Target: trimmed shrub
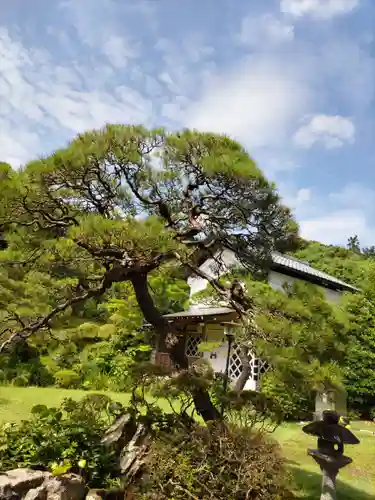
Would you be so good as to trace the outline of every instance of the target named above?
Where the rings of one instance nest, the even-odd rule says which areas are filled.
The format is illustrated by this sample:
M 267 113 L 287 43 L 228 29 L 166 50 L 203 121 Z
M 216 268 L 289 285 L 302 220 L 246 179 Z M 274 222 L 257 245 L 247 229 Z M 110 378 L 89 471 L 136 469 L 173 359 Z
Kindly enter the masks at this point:
M 161 433 L 153 445 L 149 458 L 147 474 L 141 483 L 138 490 L 139 498 L 150 500 L 185 500 L 189 498 L 215 498 L 219 500 L 235 499 L 284 500 L 294 499 L 294 495 L 289 489 L 291 482 L 277 444 L 260 434 L 247 429 L 232 426 L 228 431 L 215 430 L 208 433 L 208 428 L 198 427 L 191 431 L 177 430 L 167 435 Z
M 57 371 L 54 375 L 55 381 L 55 385 L 62 388 L 76 388 L 80 385 L 81 379 L 79 374 L 73 370 L 67 369 Z
M 29 377 L 25 375 L 18 375 L 12 380 L 12 384 L 15 386 L 20 387 L 25 387 L 29 385 Z

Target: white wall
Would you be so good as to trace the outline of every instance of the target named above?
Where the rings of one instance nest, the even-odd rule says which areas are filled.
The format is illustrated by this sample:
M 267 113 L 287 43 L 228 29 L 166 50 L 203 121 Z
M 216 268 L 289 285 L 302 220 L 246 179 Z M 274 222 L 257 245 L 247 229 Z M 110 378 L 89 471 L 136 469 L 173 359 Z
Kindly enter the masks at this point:
M 238 265 L 239 263 L 232 252 L 224 251 L 223 253 L 222 260 L 226 263 L 219 268 L 214 259 L 208 259 L 200 268 L 203 272 L 212 277 L 216 277 L 225 273 L 228 269 L 234 265 Z M 271 270 L 268 276 L 268 280 L 270 284 L 274 289 L 283 290 L 283 284 L 288 283 L 292 285 L 297 279 L 278 272 Z M 190 296 L 191 296 L 205 289 L 207 285 L 207 281 L 199 277 L 191 277 L 187 280 L 190 287 Z M 326 295 L 327 300 L 334 302 L 338 302 L 342 294 L 342 292 L 329 289 L 317 285 Z
M 229 269 L 235 265 L 240 265 L 239 261 L 235 257 L 234 253 L 228 250 L 224 250 L 219 261 L 223 263 L 219 267 L 216 260 L 212 259 L 208 259 L 200 266 L 200 270 L 206 274 L 211 277 L 218 277 L 226 273 Z M 188 280 L 188 284 L 190 287 L 190 294 L 191 296 L 205 289 L 207 285 L 207 281 L 199 277 L 189 277 Z
M 207 335 L 208 340 L 217 340 L 221 339 L 220 345 L 215 348 L 213 352 L 217 355 L 213 358 L 210 357 L 211 353 L 207 352 L 203 353 L 203 358 L 207 359 L 211 364 L 215 372 L 225 372 L 227 353 L 227 345 L 222 332 L 216 332 L 216 335 L 212 332 L 208 330 Z M 240 264 L 232 252 L 224 251 L 221 259 L 225 262 L 218 270 L 218 266 L 214 259 L 207 260 L 200 268 L 203 272 L 212 277 L 217 277 L 225 273 L 230 267 Z M 268 277 L 268 281 L 272 288 L 283 291 L 283 285 L 286 283 L 292 285 L 297 279 L 276 271 L 270 270 Z M 187 280 L 190 287 L 190 297 L 205 289 L 207 285 L 207 281 L 199 277 L 192 277 Z M 334 302 L 338 302 L 342 293 L 338 291 L 328 289 L 324 287 L 318 286 L 326 295 L 327 300 Z M 257 382 L 251 376 L 244 387 L 248 390 L 257 390 Z M 206 305 L 204 301 L 194 301 L 194 307 Z

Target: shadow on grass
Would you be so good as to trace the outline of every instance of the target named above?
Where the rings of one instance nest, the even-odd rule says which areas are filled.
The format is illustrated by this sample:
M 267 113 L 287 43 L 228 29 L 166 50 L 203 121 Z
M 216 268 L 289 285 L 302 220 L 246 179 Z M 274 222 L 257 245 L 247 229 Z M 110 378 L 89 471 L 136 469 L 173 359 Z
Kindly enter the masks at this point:
M 289 468 L 293 475 L 296 485 L 298 488 L 297 494 L 299 499 L 308 500 L 315 500 L 320 498 L 322 477 L 320 473 L 307 471 L 299 468 L 295 462 L 289 460 Z M 340 500 L 374 500 L 374 496 L 351 486 L 346 483 L 342 482 L 338 478 L 337 485 L 337 495 Z

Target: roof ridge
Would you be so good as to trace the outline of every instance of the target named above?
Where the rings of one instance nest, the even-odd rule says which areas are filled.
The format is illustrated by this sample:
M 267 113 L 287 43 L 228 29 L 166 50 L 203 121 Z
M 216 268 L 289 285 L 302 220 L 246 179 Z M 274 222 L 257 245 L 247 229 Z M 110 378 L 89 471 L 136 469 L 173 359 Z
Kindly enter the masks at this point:
M 303 261 L 294 258 L 288 255 L 277 252 L 273 252 L 272 255 L 274 264 L 283 266 L 284 268 L 288 268 L 295 271 L 299 271 L 302 273 L 307 274 L 316 278 L 320 278 L 330 282 L 333 284 L 340 285 L 346 288 L 351 290 L 360 291 L 360 289 L 344 281 L 314 267 L 310 264 L 307 264 Z M 298 270 L 297 264 L 304 266 Z M 292 262 L 288 266 L 288 260 Z M 294 262 L 296 266 L 292 265 Z
M 271 255 L 278 255 L 284 258 L 287 258 L 294 261 L 298 262 L 307 266 L 312 267 L 311 263 L 307 260 L 300 259 L 296 257 L 293 255 L 288 254 L 284 254 L 280 252 L 276 251 L 275 251 L 271 253 L 273 254 Z

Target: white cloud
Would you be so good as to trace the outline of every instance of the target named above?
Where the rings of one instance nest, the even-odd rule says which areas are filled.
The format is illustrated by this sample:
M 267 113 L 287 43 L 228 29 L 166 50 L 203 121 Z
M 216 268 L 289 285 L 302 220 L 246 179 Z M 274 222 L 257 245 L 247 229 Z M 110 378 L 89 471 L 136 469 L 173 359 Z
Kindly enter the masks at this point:
M 306 124 L 300 127 L 294 135 L 293 139 L 296 145 L 303 148 L 309 148 L 318 143 L 322 144 L 325 148 L 330 149 L 341 147 L 346 143 L 350 143 L 354 141 L 355 133 L 355 127 L 352 121 L 348 118 L 343 117 L 339 115 L 325 115 L 322 114 L 311 117 Z
M 280 4 L 280 8 L 282 12 L 297 18 L 305 16 L 309 16 L 316 19 L 329 19 L 339 15 L 343 15 L 352 11 L 359 6 L 359 0 L 281 0 Z
M 218 75 L 209 82 L 201 98 L 188 109 L 185 119 L 186 126 L 201 130 L 227 134 L 239 140 L 249 147 L 276 146 L 284 142 L 291 126 L 298 117 L 308 109 L 310 98 L 310 89 L 304 84 L 300 66 L 295 64 L 289 64 L 281 59 L 270 57 L 258 57 L 254 56 L 241 67 L 237 67 L 229 74 Z
M 105 64 L 96 64 L 94 68 L 88 66 L 59 66 L 50 60 L 48 53 L 30 48 L 26 49 L 19 41 L 13 39 L 5 29 L 0 27 L 0 101 L 7 104 L 0 108 L 0 142 L 1 160 L 16 165 L 22 163 L 36 155 L 48 153 L 48 149 L 62 144 L 51 144 L 51 135 L 55 141 L 60 138 L 62 142 L 76 133 L 92 128 L 101 127 L 107 122 L 150 123 L 153 115 L 152 103 L 142 94 L 134 89 L 123 85 L 107 90 L 106 86 L 108 79 L 113 73 L 113 68 Z M 13 136 L 14 123 L 17 123 L 17 136 Z
M 14 133 L 14 128 L 9 128 L 9 122 L 0 119 L 0 161 L 4 161 L 10 164 L 14 167 L 19 167 L 32 155 L 38 155 L 41 151 L 40 137 L 36 134 L 22 127 L 17 127 L 17 134 Z
M 116 68 L 122 68 L 126 66 L 129 59 L 137 58 L 138 52 L 136 46 L 122 37 L 115 35 L 111 35 L 103 42 L 102 49 L 103 54 L 107 57 L 112 65 Z
M 275 180 L 277 176 L 280 172 L 287 173 L 291 173 L 301 166 L 287 152 L 283 146 L 279 148 L 272 148 L 272 149 L 265 147 L 260 149 L 250 150 L 250 152 L 259 166 L 269 179 Z M 277 185 L 279 185 L 278 181 Z
M 111 65 L 118 69 L 126 67 L 128 63 L 139 55 L 140 51 L 140 42 L 137 43 L 128 36 L 122 26 L 121 35 L 116 30 L 115 25 L 120 13 L 119 6 L 111 0 L 102 0 L 99 2 L 93 2 L 90 0 L 62 0 L 59 5 L 62 13 L 66 15 L 70 22 L 74 27 L 82 43 L 90 47 L 95 49 L 103 55 L 108 58 Z
M 319 49 L 318 55 L 319 59 L 316 66 L 316 72 L 322 71 L 324 76 L 322 92 L 329 97 L 331 102 L 336 96 L 344 101 L 346 107 L 350 107 L 355 113 L 367 111 L 373 100 L 375 95 L 375 58 L 371 55 L 371 51 L 349 35 L 345 36 L 336 37 L 327 44 L 322 44 Z M 327 92 L 327 83 L 332 90 Z
M 291 139 L 298 126 L 307 127 L 298 132 L 295 139 L 306 147 L 318 141 L 326 148 L 338 147 L 354 139 L 355 128 L 349 118 L 331 116 L 323 114 L 313 117 L 314 109 L 324 109 L 332 104 L 332 94 L 330 89 L 334 89 L 335 99 L 343 101 L 348 112 L 358 120 L 366 112 L 375 90 L 375 65 L 369 53 L 360 47 L 355 39 L 341 36 L 311 45 L 293 39 L 287 44 L 278 44 L 254 47 L 254 51 L 248 58 L 221 71 L 213 71 L 213 76 L 208 78 L 201 94 L 191 105 L 181 109 L 185 113 L 180 120 L 187 126 L 219 133 L 226 133 L 242 142 L 260 162 L 260 167 L 270 172 L 292 170 L 292 166 L 300 163 Z M 302 116 L 310 117 L 311 123 L 300 123 Z
M 281 195 L 283 203 L 290 208 L 298 219 L 304 218 L 306 215 L 311 217 L 313 215 L 317 215 L 314 211 L 314 201 L 313 192 L 311 188 L 299 188 L 293 185 L 289 182 L 285 183 L 281 182 L 277 184 Z
M 336 206 L 348 206 L 365 209 L 369 210 L 373 205 L 375 198 L 375 192 L 374 190 L 362 185 L 359 183 L 353 182 L 355 183 L 350 183 L 345 186 L 340 191 L 329 193 L 329 201 Z
M 369 226 L 364 213 L 359 210 L 352 210 L 348 209 L 337 211 L 318 217 L 304 219 L 300 221 L 300 230 L 301 236 L 307 239 L 319 241 L 328 244 L 345 244 L 349 236 L 356 234 L 360 235 L 362 245 L 371 245 L 375 240 L 375 229 Z
M 371 189 L 358 183 L 349 183 L 339 190 L 332 192 L 327 195 L 322 195 L 318 189 L 313 195 L 310 190 L 308 202 L 298 203 L 298 198 L 301 198 L 301 189 L 295 193 L 289 193 L 288 203 L 295 211 L 300 224 L 300 232 L 303 237 L 319 241 L 328 244 L 346 244 L 349 237 L 358 233 L 362 245 L 367 246 L 373 245 L 375 241 L 375 227 L 372 223 L 372 209 L 375 192 Z
M 250 14 L 242 20 L 240 33 L 238 37 L 239 42 L 246 46 L 262 48 L 269 45 L 276 45 L 286 41 L 290 41 L 294 39 L 294 29 L 293 25 L 273 15 L 268 14 L 258 17 Z
M 299 203 L 304 203 L 310 201 L 312 196 L 312 193 L 310 188 L 302 188 L 297 191 L 296 202 Z

